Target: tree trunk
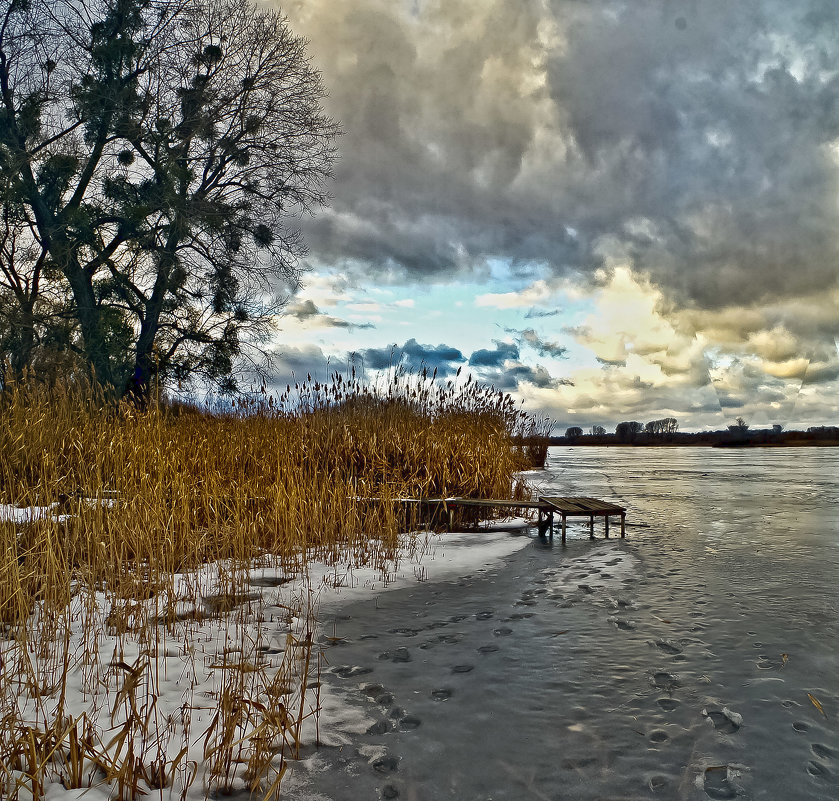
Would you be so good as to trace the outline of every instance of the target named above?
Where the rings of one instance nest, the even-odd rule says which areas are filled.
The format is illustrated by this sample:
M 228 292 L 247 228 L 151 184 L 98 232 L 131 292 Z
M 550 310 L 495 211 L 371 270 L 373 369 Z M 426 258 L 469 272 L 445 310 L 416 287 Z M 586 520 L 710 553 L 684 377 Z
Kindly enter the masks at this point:
M 17 381 L 21 380 L 26 370 L 32 366 L 32 360 L 35 343 L 35 325 L 32 305 L 31 303 L 21 307 L 18 328 L 17 346 L 11 354 L 10 363 L 11 379 Z
M 147 314 L 143 322 L 137 343 L 135 360 L 133 370 L 123 391 L 123 398 L 141 409 L 147 408 L 151 392 L 151 382 L 157 371 L 157 365 L 153 357 L 154 341 L 157 331 L 159 315 L 159 309 L 152 322 Z
M 73 294 L 76 313 L 82 335 L 85 356 L 93 371 L 93 377 L 109 396 L 113 396 L 115 389 L 115 379 L 102 327 L 101 314 L 97 305 L 92 282 L 83 269 L 78 265 L 74 253 L 69 253 L 62 266 L 64 274 L 70 284 Z
M 164 247 L 159 257 L 155 282 L 151 295 L 145 302 L 144 314 L 137 342 L 134 368 L 123 393 L 123 397 L 130 400 L 141 408 L 146 408 L 149 398 L 152 377 L 157 373 L 159 366 L 154 360 L 153 353 L 156 335 L 159 329 L 160 317 L 166 295 L 169 290 L 169 280 L 177 261 L 176 252 L 181 239 L 180 235 L 183 219 L 180 214 L 176 214 Z M 185 194 L 186 186 L 181 186 L 181 195 Z

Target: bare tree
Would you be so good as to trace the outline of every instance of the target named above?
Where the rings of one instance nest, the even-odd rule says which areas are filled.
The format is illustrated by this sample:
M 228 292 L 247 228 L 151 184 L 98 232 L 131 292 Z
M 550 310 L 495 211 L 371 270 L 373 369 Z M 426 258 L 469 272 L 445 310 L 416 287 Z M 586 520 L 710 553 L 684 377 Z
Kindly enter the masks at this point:
M 36 308 L 46 253 L 35 238 L 29 237 L 27 227 L 23 221 L 15 218 L 13 207 L 9 204 L 0 209 L 0 359 L 15 378 L 19 378 L 27 366 L 32 363 L 36 342 Z
M 332 171 L 336 125 L 321 112 L 323 86 L 306 56 L 304 41 L 292 34 L 281 14 L 260 11 L 248 0 L 62 0 L 17 0 L 8 7 L 0 33 L 0 87 L 4 111 L 0 123 L 0 165 L 10 176 L 10 195 L 27 210 L 48 262 L 69 286 L 85 356 L 102 382 L 143 400 L 155 375 L 188 378 L 200 374 L 231 388 L 230 374 L 246 340 L 258 347 L 283 303 L 284 293 L 299 280 L 299 259 L 305 250 L 296 221 L 328 200 L 323 188 Z
M 745 435 L 749 428 L 749 425 L 743 417 L 738 417 L 736 420 L 736 424 L 728 426 L 729 431 L 735 434 Z
M 0 206 L 0 364 L 3 385 L 10 380 L 20 380 L 29 367 L 54 380 L 58 371 L 75 360 L 75 321 L 66 297 L 66 285 L 59 292 L 60 283 L 50 269 L 47 253 L 25 208 L 15 201 L 5 175 L 0 175 L 0 195 L 4 200 Z
M 671 434 L 678 432 L 678 423 L 676 418 L 669 417 L 648 422 L 644 428 L 645 433 L 656 436 Z
M 51 272 L 62 276 L 71 295 L 85 353 L 102 381 L 113 384 L 114 362 L 119 356 L 112 340 L 113 325 L 127 331 L 127 321 L 103 300 L 98 281 L 105 262 L 115 257 L 127 237 L 101 201 L 101 182 L 114 136 L 113 123 L 135 99 L 137 48 L 131 37 L 140 27 L 139 3 L 117 2 L 92 8 L 82 3 L 58 2 L 50 6 L 41 0 L 13 0 L 6 8 L 0 27 L 0 165 L 5 179 L 4 210 L 21 210 L 43 252 L 43 260 L 30 287 L 35 293 L 30 302 L 45 288 L 45 280 Z M 10 272 L 19 276 L 29 268 L 16 259 L 10 265 Z M 25 302 L 19 310 L 26 314 Z M 12 293 L 21 302 L 20 293 Z

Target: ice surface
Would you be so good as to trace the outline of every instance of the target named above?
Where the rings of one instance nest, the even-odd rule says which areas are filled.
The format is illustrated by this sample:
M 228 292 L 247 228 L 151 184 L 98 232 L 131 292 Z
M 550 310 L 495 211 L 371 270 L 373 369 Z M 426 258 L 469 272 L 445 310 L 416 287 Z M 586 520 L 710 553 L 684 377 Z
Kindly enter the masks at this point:
M 321 615 L 317 641 L 322 653 L 319 727 L 309 718 L 304 727 L 304 749 L 282 785 L 288 801 L 343 801 L 347 799 L 556 799 L 586 801 L 627 799 L 836 801 L 839 796 L 839 482 L 832 449 L 722 451 L 696 448 L 616 449 L 551 449 L 547 469 L 530 475 L 544 494 L 585 495 L 612 500 L 628 507 L 628 539 L 588 540 L 588 520 L 570 524 L 568 546 L 524 532 L 472 531 L 454 535 L 422 535 L 405 558 L 382 574 L 355 564 L 311 566 L 304 581 L 270 567 L 251 571 L 254 627 L 241 632 L 279 652 L 288 633 L 305 624 L 284 607 L 310 606 Z M 172 641 L 161 671 L 161 708 L 170 711 L 182 704 L 178 680 L 188 657 L 199 662 L 199 690 L 211 693 L 217 672 L 208 666 L 244 643 L 235 641 L 221 623 L 207 622 L 189 655 Z M 225 590 L 224 564 L 178 577 L 178 587 L 208 600 Z M 102 801 L 110 790 L 67 791 L 53 783 L 46 798 L 73 796 Z M 68 707 L 76 715 L 85 705 L 84 676 L 74 677 Z M 137 659 L 140 649 L 125 643 L 124 660 Z M 202 714 L 206 725 L 215 703 L 209 696 Z M 201 744 L 197 737 L 189 756 L 200 760 Z M 199 782 L 189 798 L 201 797 Z M 255 616 L 264 616 L 259 636 Z
M 685 799 L 689 801 L 728 798 L 798 801 L 835 801 L 839 796 L 839 650 L 839 483 L 832 450 L 791 450 L 730 452 L 701 449 L 589 449 L 552 449 L 547 470 L 533 476 L 545 494 L 586 495 L 617 501 L 629 508 L 628 539 L 588 540 L 588 521 L 572 523 L 567 546 L 533 537 L 497 564 L 465 569 L 455 577 L 326 608 L 321 625 L 338 639 L 323 644 L 329 664 L 323 681 L 343 703 L 365 713 L 372 725 L 340 748 L 320 748 L 321 766 L 315 777 L 296 769 L 286 797 L 294 801 L 357 798 L 452 799 L 569 799 Z M 368 757 L 370 746 L 385 748 L 375 768 Z M 355 676 L 344 667 L 370 671 Z

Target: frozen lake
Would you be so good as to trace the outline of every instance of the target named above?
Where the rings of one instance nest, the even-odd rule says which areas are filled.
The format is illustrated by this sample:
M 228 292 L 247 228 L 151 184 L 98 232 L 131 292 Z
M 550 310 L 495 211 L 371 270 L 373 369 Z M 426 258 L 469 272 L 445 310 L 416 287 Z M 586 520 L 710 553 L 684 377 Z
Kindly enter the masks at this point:
M 567 547 L 532 537 L 497 568 L 481 570 L 446 582 L 426 582 L 346 605 L 322 620 L 330 639 L 323 679 L 327 691 L 363 717 L 365 725 L 349 744 L 308 752 L 309 772 L 294 771 L 286 798 L 453 800 L 744 799 L 835 801 L 839 796 L 839 479 L 834 449 L 552 448 L 546 469 L 529 475 L 540 494 L 597 496 L 628 506 L 627 540 L 602 540 L 602 524 L 596 526 L 597 541 L 589 541 L 587 520 L 571 522 Z

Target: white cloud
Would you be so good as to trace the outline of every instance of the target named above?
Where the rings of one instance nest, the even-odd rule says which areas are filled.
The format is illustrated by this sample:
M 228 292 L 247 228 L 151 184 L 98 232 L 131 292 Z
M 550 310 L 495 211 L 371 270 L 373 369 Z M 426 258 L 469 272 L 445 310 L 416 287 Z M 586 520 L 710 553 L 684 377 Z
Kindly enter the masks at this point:
M 293 28 L 310 39 L 310 50 L 330 93 L 325 103 L 345 129 L 333 203 L 304 228 L 316 264 L 337 265 L 360 281 L 308 274 L 301 298 L 340 318 L 347 303 L 367 322 L 384 312 L 368 300 L 378 298 L 401 342 L 413 323 L 420 338 L 432 315 L 410 323 L 410 292 L 396 281 L 490 275 L 488 262 L 502 266 L 472 302 L 487 326 L 482 333 L 444 298 L 435 308 L 434 328 L 454 347 L 487 348 L 496 318 L 527 312 L 547 341 L 558 340 L 568 315 L 557 304 L 594 306 L 594 312 L 569 331 L 589 366 L 572 368 L 576 387 L 527 389 L 532 402 L 583 415 L 589 407 L 612 420 L 653 416 L 664 407 L 701 422 L 721 419 L 717 390 L 722 401 L 776 412 L 805 376 L 798 405 L 823 417 L 837 410 L 828 383 L 838 360 L 821 352 L 839 331 L 837 159 L 836 77 L 823 66 L 837 61 L 839 4 L 818 0 L 762 0 L 756 3 L 649 2 L 554 0 L 469 0 L 410 3 L 377 0 L 286 0 Z M 534 282 L 515 292 L 503 267 Z
M 602 285 L 588 291 L 592 312 L 577 326 L 565 331 L 602 363 L 600 368 L 578 366 L 566 375 L 573 385 L 545 388 L 520 385 L 519 392 L 530 404 L 546 409 L 565 424 L 589 425 L 629 419 L 648 420 L 663 416 L 676 416 L 686 428 L 723 427 L 741 414 L 751 421 L 789 423 L 794 417 L 799 420 L 805 409 L 817 421 L 839 415 L 839 401 L 825 391 L 818 406 L 815 392 L 807 389 L 807 371 L 813 383 L 829 381 L 839 374 L 839 361 L 832 346 L 821 349 L 817 368 L 810 357 L 802 353 L 803 341 L 782 324 L 771 325 L 767 309 L 725 309 L 710 313 L 680 312 L 667 302 L 661 290 L 623 265 L 602 278 Z
M 502 309 L 527 308 L 536 305 L 545 304 L 554 295 L 554 291 L 545 280 L 538 280 L 529 286 L 517 292 L 495 293 L 488 293 L 480 295 L 475 298 L 475 306 L 480 307 L 490 307 Z
M 339 272 L 324 272 L 311 270 L 305 273 L 302 279 L 303 286 L 294 299 L 299 303 L 310 300 L 320 308 L 330 308 L 352 299 L 359 290 L 355 287 L 346 274 Z

